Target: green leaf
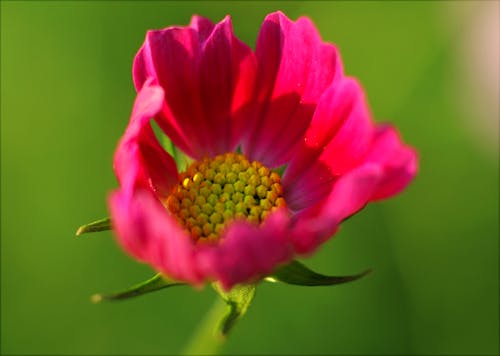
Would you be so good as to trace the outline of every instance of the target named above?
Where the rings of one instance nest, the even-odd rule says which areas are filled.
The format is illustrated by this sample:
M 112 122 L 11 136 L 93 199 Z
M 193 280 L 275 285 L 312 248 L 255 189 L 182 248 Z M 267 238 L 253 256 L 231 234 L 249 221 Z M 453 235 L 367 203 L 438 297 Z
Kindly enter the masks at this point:
M 76 236 L 79 236 L 85 233 L 95 232 L 109 230 L 112 228 L 111 222 L 111 218 L 104 218 L 81 226 L 77 229 L 76 234 Z
M 225 292 L 218 284 L 214 283 L 213 287 L 226 303 L 227 307 L 226 312 L 222 317 L 218 323 L 215 330 L 216 336 L 223 338 L 225 338 L 236 322 L 238 320 L 245 314 L 255 295 L 256 286 L 252 284 L 235 286 L 229 292 Z
M 138 296 L 155 291 L 174 286 L 179 286 L 185 284 L 176 281 L 170 280 L 160 274 L 158 274 L 153 277 L 143 282 L 129 288 L 124 291 L 116 293 L 106 295 L 102 294 L 96 294 L 91 297 L 92 302 L 96 303 L 100 302 L 104 300 L 112 301 L 126 299 Z
M 371 268 L 359 274 L 347 276 L 328 276 L 317 273 L 311 270 L 303 264 L 297 261 L 292 261 L 292 262 L 279 268 L 271 275 L 266 279 L 270 281 L 279 281 L 288 284 L 306 286 L 321 286 L 341 284 L 356 280 L 366 275 L 371 272 Z

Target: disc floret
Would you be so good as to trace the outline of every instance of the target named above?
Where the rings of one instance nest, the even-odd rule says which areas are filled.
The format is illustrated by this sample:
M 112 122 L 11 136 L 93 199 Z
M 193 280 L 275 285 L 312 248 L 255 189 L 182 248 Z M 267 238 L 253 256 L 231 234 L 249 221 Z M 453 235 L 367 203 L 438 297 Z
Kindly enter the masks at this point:
M 166 206 L 168 210 L 189 233 L 194 240 L 212 242 L 217 241 L 222 231 L 228 223 L 236 219 L 246 220 L 256 224 L 261 224 L 271 212 L 280 207 L 286 206 L 279 174 L 256 161 L 251 162 L 243 155 L 235 153 L 227 153 L 213 158 L 208 158 L 192 163 L 185 172 L 180 175 L 180 181 L 166 201 Z

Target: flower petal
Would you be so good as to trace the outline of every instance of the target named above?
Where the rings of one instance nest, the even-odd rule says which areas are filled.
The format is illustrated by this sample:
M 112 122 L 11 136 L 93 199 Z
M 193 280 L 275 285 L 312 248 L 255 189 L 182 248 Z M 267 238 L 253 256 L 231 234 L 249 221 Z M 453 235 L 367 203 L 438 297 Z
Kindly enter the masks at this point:
M 203 280 L 203 276 L 196 268 L 193 245 L 190 238 L 187 234 L 168 213 L 152 192 L 139 188 L 128 191 L 123 189 L 112 193 L 109 199 L 109 203 L 114 229 L 120 245 L 131 255 L 142 262 L 146 262 L 154 267 L 158 271 L 175 280 L 186 281 L 192 284 L 199 285 Z
M 325 196 L 330 190 L 334 180 L 339 176 L 360 164 L 364 156 L 369 149 L 373 134 L 374 126 L 360 85 L 353 78 L 343 78 L 332 84 L 322 97 L 314 114 L 313 119 L 298 150 L 296 155 L 291 161 L 284 175 L 284 184 L 287 194 L 287 201 L 291 208 L 296 211 L 309 207 Z
M 244 221 L 236 222 L 229 226 L 223 235 L 219 245 L 215 246 L 207 246 L 199 252 L 198 256 L 201 269 L 208 272 L 214 279 L 220 281 L 223 287 L 227 290 L 236 284 L 255 280 L 271 273 L 277 265 L 289 261 L 292 257 L 293 248 L 289 239 L 289 224 L 290 220 L 284 208 L 270 215 L 260 227 Z
M 194 15 L 191 19 L 190 26 L 188 27 L 191 27 L 197 31 L 198 35 L 198 39 L 201 43 L 205 41 L 210 35 L 213 31 L 215 25 L 214 25 L 212 21 L 207 18 L 198 15 Z
M 302 172 L 306 171 L 314 162 L 350 115 L 358 95 L 358 86 L 352 78 L 346 77 L 334 82 L 324 93 L 319 101 L 310 124 L 301 143 L 301 148 L 290 162 L 286 170 L 284 179 L 292 179 Z
M 336 232 L 341 221 L 358 211 L 366 204 L 374 192 L 381 178 L 382 173 L 380 168 L 376 165 L 371 164 L 369 165 L 364 165 L 340 177 L 334 184 L 331 192 L 323 202 L 296 215 L 296 224 L 293 230 L 292 236 L 295 246 L 296 252 L 301 253 L 310 253 L 315 250 L 318 246 Z
M 364 207 L 368 202 L 386 198 L 397 193 L 407 186 L 417 173 L 417 157 L 414 150 L 402 144 L 395 129 L 389 126 L 382 126 L 377 128 L 369 151 L 362 164 L 341 176 L 333 184 L 332 190 L 324 200 L 316 205 L 299 213 L 295 216 L 296 222 L 292 236 L 295 244 L 296 250 L 301 253 L 309 253 L 335 233 L 341 222 Z
M 153 31 L 147 31 L 146 40 L 134 59 L 133 73 L 135 86 L 138 91 L 148 77 L 154 78 L 155 82 L 165 90 L 165 105 L 161 114 L 157 119 L 158 124 L 162 129 L 172 140 L 175 144 L 189 154 L 194 155 L 202 150 L 203 127 L 198 123 L 203 114 L 198 93 L 198 81 L 195 62 L 199 55 L 199 47 L 198 32 L 192 28 L 171 27 L 163 30 Z
M 131 188 L 137 186 L 150 189 L 160 197 L 164 197 L 169 194 L 173 186 L 177 183 L 178 175 L 175 160 L 161 147 L 150 125 L 150 119 L 160 111 L 163 101 L 163 89 L 158 86 L 151 86 L 149 80 L 139 92 L 134 105 L 129 125 L 117 148 L 114 158 L 114 169 L 121 186 Z
M 256 69 L 256 60 L 250 48 L 236 38 L 233 33 L 230 18 L 226 17 L 223 21 L 216 25 L 212 32 L 203 45 L 199 63 L 201 99 L 210 139 L 209 144 L 210 154 L 215 155 L 224 153 L 233 150 L 240 139 L 244 129 L 246 109 L 252 99 Z
M 145 41 L 135 58 L 133 72 L 135 85 L 138 90 L 148 77 L 152 77 L 165 91 L 165 104 L 161 114 L 157 119 L 158 124 L 177 146 L 193 158 L 200 159 L 207 156 L 212 156 L 232 150 L 239 140 L 244 128 L 241 123 L 243 117 L 241 113 L 249 103 L 253 91 L 256 63 L 252 50 L 234 36 L 229 16 L 215 26 L 207 19 L 195 15 L 189 27 L 172 27 L 157 31 L 149 31 Z
M 331 82 L 342 76 L 342 68 L 336 47 L 323 43 L 313 24 L 306 18 L 299 18 L 296 22 L 292 22 L 281 11 L 266 16 L 257 40 L 256 53 L 259 69 L 257 83 L 257 100 L 261 106 L 255 117 L 255 123 L 245 140 L 243 146 L 243 152 L 253 159 L 258 160 L 269 166 L 279 166 L 287 161 L 307 128 L 311 119 L 318 99 Z
M 417 158 L 417 154 L 414 149 L 403 144 L 396 129 L 389 125 L 384 125 L 377 128 L 373 145 L 369 153 L 365 159 L 365 162 L 378 164 L 382 167 L 384 174 L 371 200 L 376 200 L 385 199 L 403 190 L 416 175 L 418 169 Z

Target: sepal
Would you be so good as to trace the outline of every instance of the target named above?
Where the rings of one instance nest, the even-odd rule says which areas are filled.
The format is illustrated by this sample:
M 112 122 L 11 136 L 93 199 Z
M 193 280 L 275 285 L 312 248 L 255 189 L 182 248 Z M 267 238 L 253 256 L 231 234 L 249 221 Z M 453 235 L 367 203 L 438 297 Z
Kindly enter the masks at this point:
M 366 275 L 371 272 L 371 268 L 359 274 L 344 276 L 328 276 L 317 273 L 313 271 L 303 264 L 295 260 L 290 263 L 276 269 L 273 274 L 266 278 L 267 281 L 275 282 L 276 281 L 294 285 L 309 286 L 324 286 L 340 284 L 354 281 Z
M 143 282 L 133 286 L 121 292 L 110 294 L 94 294 L 91 298 L 92 302 L 98 303 L 104 300 L 113 301 L 131 298 L 162 289 L 174 286 L 184 285 L 184 283 L 179 282 L 167 279 L 167 278 L 160 274 L 158 274 L 153 277 Z
M 179 171 L 185 171 L 187 168 L 193 161 L 189 156 L 185 154 L 177 147 L 173 143 L 166 135 L 162 135 L 162 144 L 166 151 L 171 155 L 174 160 Z
M 238 285 L 234 287 L 228 292 L 224 291 L 217 282 L 212 284 L 212 285 L 216 292 L 217 292 L 227 305 L 226 312 L 217 324 L 215 331 L 216 337 L 225 338 L 236 322 L 238 320 L 245 314 L 255 295 L 256 285 L 252 284 L 244 285 Z
M 76 232 L 76 236 L 79 236 L 85 233 L 104 231 L 112 229 L 111 219 L 108 217 L 83 225 L 78 228 Z

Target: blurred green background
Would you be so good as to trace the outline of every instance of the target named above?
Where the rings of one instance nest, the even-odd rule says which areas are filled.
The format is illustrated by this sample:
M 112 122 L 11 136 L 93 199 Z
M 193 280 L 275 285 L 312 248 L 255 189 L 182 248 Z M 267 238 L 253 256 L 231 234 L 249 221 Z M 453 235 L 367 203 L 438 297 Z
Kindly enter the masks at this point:
M 115 291 L 152 276 L 151 270 L 127 257 L 115 243 L 110 232 L 77 238 L 73 234 L 79 225 L 107 215 L 105 197 L 117 185 L 111 167 L 112 154 L 127 123 L 134 97 L 130 64 L 148 29 L 187 24 L 195 12 L 217 21 L 231 13 L 236 34 L 252 47 L 265 14 L 281 8 L 291 19 L 306 14 L 315 22 L 325 40 L 338 44 L 347 74 L 358 77 L 365 87 L 375 118 L 396 123 L 406 141 L 419 149 L 422 170 L 414 183 L 400 197 L 370 206 L 344 224 L 342 230 L 306 263 L 317 270 L 332 274 L 350 274 L 372 266 L 375 272 L 359 282 L 334 287 L 306 288 L 264 283 L 245 318 L 238 324 L 222 352 L 230 354 L 495 354 L 499 353 L 498 202 L 498 2 L 119 2 L 1 2 L 1 350 L 2 354 L 178 354 L 216 297 L 209 287 L 198 293 L 189 287 L 169 289 L 121 303 L 93 305 L 89 300 L 91 293 Z

